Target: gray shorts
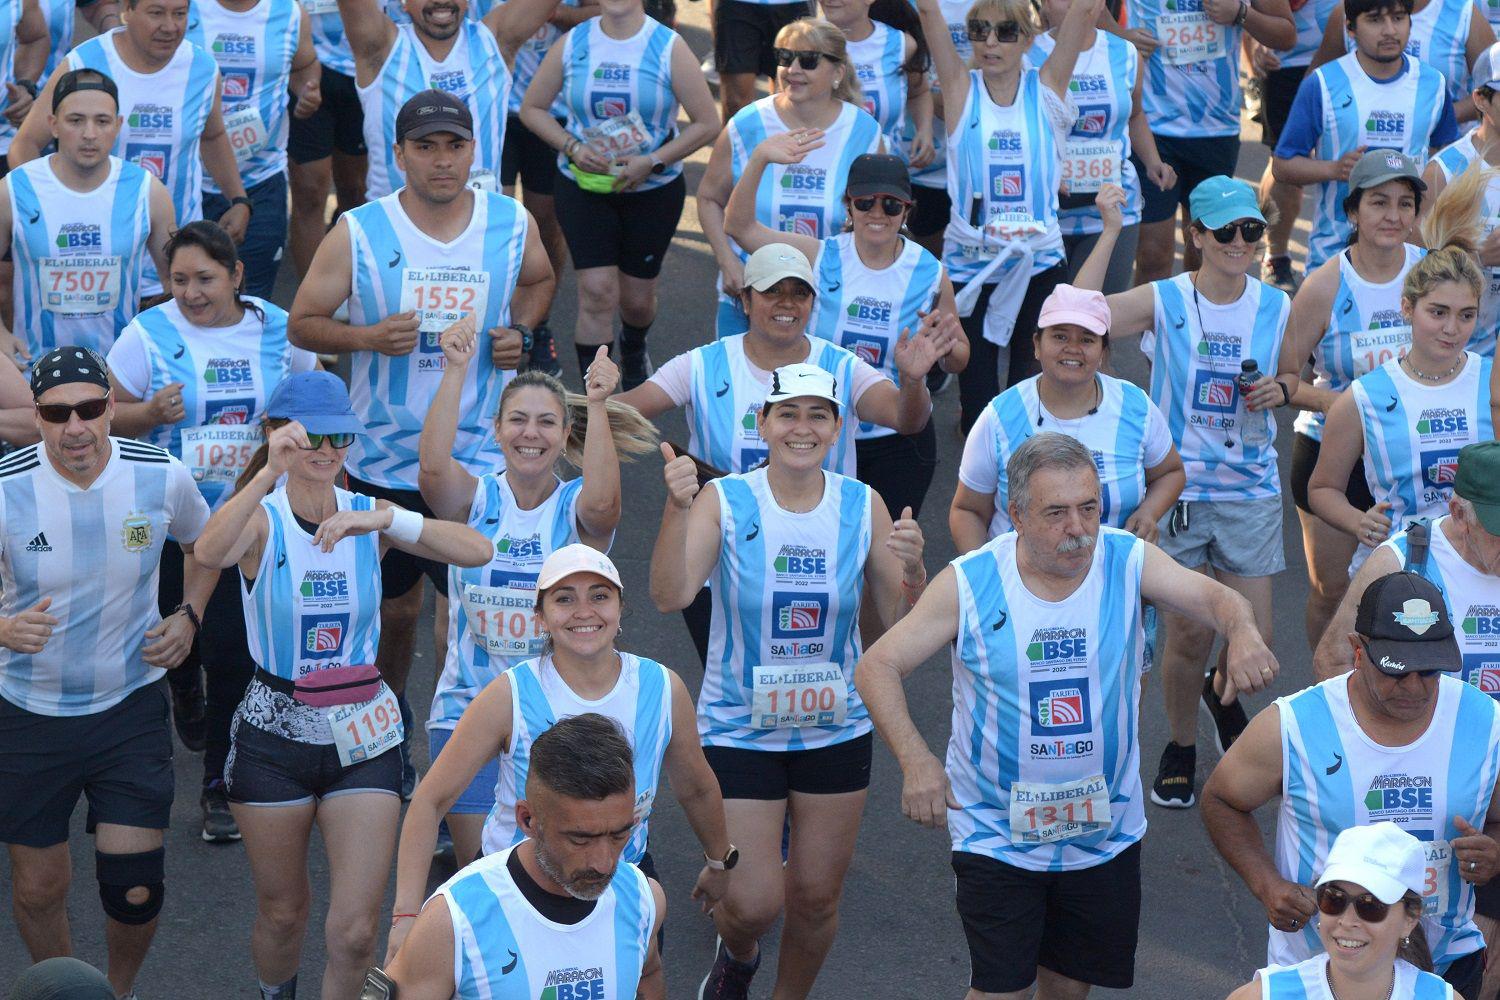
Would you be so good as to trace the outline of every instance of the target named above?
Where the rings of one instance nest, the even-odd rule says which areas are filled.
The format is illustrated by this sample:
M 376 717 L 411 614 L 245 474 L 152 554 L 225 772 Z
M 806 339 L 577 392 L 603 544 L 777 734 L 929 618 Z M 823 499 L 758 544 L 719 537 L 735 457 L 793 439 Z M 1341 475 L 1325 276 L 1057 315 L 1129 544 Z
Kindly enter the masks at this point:
M 1261 577 L 1281 573 L 1286 567 L 1283 545 L 1283 521 L 1282 498 L 1278 496 L 1263 499 L 1232 501 L 1188 501 L 1188 526 L 1186 530 L 1173 529 L 1175 507 L 1160 521 L 1158 546 L 1182 566 L 1192 569 L 1207 565 L 1216 570 L 1242 577 Z

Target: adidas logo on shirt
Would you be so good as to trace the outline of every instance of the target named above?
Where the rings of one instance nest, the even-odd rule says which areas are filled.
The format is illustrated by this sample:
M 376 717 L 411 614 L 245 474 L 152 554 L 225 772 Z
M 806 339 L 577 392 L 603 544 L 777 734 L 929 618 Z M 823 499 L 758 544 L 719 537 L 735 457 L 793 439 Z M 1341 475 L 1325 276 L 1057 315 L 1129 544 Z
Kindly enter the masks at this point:
M 31 552 L 49 552 L 53 551 L 45 536 L 45 532 L 39 532 L 25 547 L 26 551 Z

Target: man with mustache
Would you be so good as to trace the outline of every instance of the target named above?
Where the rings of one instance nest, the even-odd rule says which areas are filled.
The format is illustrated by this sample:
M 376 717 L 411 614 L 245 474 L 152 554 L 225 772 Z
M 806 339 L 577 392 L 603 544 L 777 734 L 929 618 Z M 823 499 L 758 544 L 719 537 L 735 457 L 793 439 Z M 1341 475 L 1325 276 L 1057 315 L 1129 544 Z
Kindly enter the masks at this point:
M 971 954 L 971 995 L 1019 1000 L 1039 983 L 1041 996 L 1082 998 L 1091 985 L 1128 990 L 1132 984 L 1140 905 L 1140 846 L 1146 827 L 1137 742 L 1142 650 L 1141 601 L 1146 600 L 1208 625 L 1228 639 L 1228 690 L 1260 690 L 1274 679 L 1279 666 L 1260 638 L 1248 601 L 1229 588 L 1177 564 L 1153 544 L 1100 523 L 1101 489 L 1092 453 L 1074 438 L 1046 431 L 1022 443 L 1007 462 L 1008 506 L 1014 529 L 955 561 L 933 580 L 916 606 L 861 658 L 854 673 L 860 695 L 903 770 L 902 812 L 922 825 L 950 829 L 958 904 Z M 901 681 L 946 644 L 951 648 L 956 695 L 946 765 L 933 754 L 911 720 Z
M 564 718 L 534 739 L 525 797 L 516 803 L 516 823 L 529 837 L 518 845 L 475 861 L 448 881 L 428 900 L 388 971 L 370 970 L 363 996 L 404 1000 L 531 1000 L 565 983 L 577 997 L 635 997 L 639 980 L 659 969 L 655 936 L 665 917 L 666 901 L 661 887 L 620 856 L 634 829 L 635 786 L 631 747 L 616 723 L 597 713 Z

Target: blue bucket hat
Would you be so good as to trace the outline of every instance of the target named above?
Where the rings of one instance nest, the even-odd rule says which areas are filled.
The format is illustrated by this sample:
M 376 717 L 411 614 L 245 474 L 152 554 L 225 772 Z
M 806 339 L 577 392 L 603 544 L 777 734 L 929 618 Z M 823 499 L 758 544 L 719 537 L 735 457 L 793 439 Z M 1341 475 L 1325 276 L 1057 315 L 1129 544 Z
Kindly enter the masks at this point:
M 346 433 L 364 434 L 365 427 L 352 408 L 347 388 L 337 376 L 327 371 L 312 371 L 295 374 L 281 382 L 272 393 L 265 408 L 265 415 L 270 418 L 296 420 L 301 423 L 307 432 L 317 434 Z
M 1253 188 L 1244 181 L 1223 175 L 1216 175 L 1203 180 L 1190 194 L 1189 207 L 1192 220 L 1211 230 L 1241 219 L 1251 219 L 1264 223 L 1265 219 L 1260 210 L 1257 196 Z

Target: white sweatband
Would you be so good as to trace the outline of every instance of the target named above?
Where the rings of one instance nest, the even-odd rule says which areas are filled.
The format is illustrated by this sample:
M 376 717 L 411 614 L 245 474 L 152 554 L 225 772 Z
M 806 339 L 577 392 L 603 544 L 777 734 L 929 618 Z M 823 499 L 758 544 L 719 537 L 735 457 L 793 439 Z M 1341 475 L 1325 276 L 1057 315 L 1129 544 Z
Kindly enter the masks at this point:
M 418 542 L 422 533 L 424 518 L 418 513 L 397 507 L 391 507 L 392 518 L 391 523 L 382 533 L 393 539 L 410 544 L 414 544 Z

